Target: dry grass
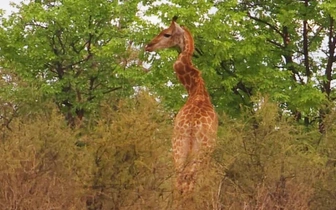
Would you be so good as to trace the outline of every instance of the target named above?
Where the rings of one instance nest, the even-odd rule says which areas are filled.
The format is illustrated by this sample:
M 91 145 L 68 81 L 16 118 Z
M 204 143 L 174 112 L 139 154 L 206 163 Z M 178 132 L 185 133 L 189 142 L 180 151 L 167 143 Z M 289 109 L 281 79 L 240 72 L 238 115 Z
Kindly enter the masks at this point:
M 234 120 L 222 115 L 217 148 L 213 155 L 213 162 L 200 173 L 195 193 L 186 199 L 178 200 L 174 199 L 172 185 L 174 177 L 171 153 L 172 116 L 160 107 L 153 98 L 147 94 L 141 94 L 134 98 L 120 101 L 112 108 L 109 104 L 103 105 L 99 111 L 99 119 L 87 119 L 87 124 L 79 129 L 71 129 L 67 127 L 62 117 L 51 107 L 37 114 L 15 118 L 11 123 L 12 131 L 2 130 L 0 149 L 0 209 L 133 209 L 177 209 L 181 205 L 185 209 L 234 209 L 258 210 L 275 209 L 283 210 L 298 209 L 336 209 L 335 162 L 336 158 L 335 129 L 336 114 L 330 114 L 326 121 L 327 133 L 322 137 L 316 132 L 306 131 L 289 119 L 279 118 L 277 108 L 274 104 L 266 102 L 260 106 L 255 114 L 246 114 L 245 120 Z

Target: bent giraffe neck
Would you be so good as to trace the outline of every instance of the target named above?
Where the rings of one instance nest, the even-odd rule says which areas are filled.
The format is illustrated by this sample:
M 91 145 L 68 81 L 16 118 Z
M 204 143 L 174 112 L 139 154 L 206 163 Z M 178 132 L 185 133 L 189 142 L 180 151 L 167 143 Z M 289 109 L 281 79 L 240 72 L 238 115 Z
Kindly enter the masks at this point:
M 184 35 L 184 44 L 182 48 L 181 46 L 181 51 L 182 51 L 179 55 L 177 60 L 174 64 L 174 69 L 180 82 L 183 84 L 186 89 L 188 93 L 189 99 L 190 99 L 197 95 L 200 96 L 204 96 L 208 97 L 208 93 L 207 93 L 203 79 L 201 75 L 201 72 L 193 66 L 192 61 L 192 56 L 194 49 L 194 41 L 191 34 L 189 30 L 185 28 L 183 28 L 185 32 Z

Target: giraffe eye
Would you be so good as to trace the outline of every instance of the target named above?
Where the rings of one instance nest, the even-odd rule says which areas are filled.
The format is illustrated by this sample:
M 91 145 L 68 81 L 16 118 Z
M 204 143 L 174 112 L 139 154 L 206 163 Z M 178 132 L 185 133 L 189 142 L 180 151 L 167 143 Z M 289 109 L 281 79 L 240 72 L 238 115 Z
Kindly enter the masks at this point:
M 165 35 L 163 36 L 168 38 L 172 35 L 170 34 L 164 34 Z

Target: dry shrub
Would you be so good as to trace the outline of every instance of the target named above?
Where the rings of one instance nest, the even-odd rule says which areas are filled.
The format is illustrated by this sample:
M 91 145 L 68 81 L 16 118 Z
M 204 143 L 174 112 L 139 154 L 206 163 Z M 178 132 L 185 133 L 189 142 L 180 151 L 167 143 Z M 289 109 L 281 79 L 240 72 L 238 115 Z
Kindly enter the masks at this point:
M 54 108 L 26 117 L 17 118 L 11 125 L 13 131 L 8 133 L 2 140 L 0 146 L 0 209 L 157 209 L 165 209 L 171 202 L 171 192 L 172 160 L 170 151 L 171 127 L 171 118 L 158 104 L 152 96 L 143 93 L 131 99 L 120 100 L 118 104 L 113 106 L 107 105 L 100 107 L 101 117 L 97 120 L 87 120 L 89 126 L 83 126 L 77 130 L 68 128 L 62 116 L 56 112 Z
M 326 160 L 323 168 L 321 169 L 316 177 L 316 181 L 314 186 L 315 190 L 314 195 L 311 200 L 311 209 L 328 210 L 332 209 L 336 209 L 336 140 L 336 112 L 335 108 L 329 112 L 324 120 L 325 132 L 318 140 L 319 145 L 317 149 L 320 154 L 324 156 Z
M 310 144 L 314 135 L 305 133 L 289 119 L 284 117 L 280 118 L 277 106 L 265 100 L 256 109 L 254 113 L 245 115 L 247 119 L 243 122 L 226 118 L 220 132 L 219 145 L 215 154 L 216 159 L 225 169 L 220 184 L 220 188 L 218 202 L 216 209 L 277 209 L 282 210 L 289 209 L 309 209 L 315 191 L 314 185 L 317 181 L 316 177 L 323 166 L 324 160 Z
M 104 104 L 97 112 L 98 119 L 86 119 L 86 124 L 79 129 L 69 129 L 63 118 L 52 105 L 34 115 L 13 119 L 11 126 L 12 131 L 7 131 L 2 137 L 0 145 L 0 209 L 86 209 L 90 210 L 121 209 L 176 209 L 180 206 L 187 210 L 251 209 L 256 210 L 277 209 L 281 210 L 300 209 L 336 209 L 335 165 L 336 161 L 335 125 L 336 113 L 331 113 L 325 121 L 326 133 L 322 136 L 315 132 L 307 132 L 288 118 L 280 117 L 277 106 L 264 100 L 253 112 L 246 112 L 245 119 L 241 120 L 221 116 L 221 123 L 218 136 L 218 144 L 213 156 L 213 161 L 199 172 L 198 180 L 195 192 L 185 199 L 175 200 L 173 194 L 173 183 L 174 173 L 171 154 L 172 115 L 162 108 L 153 97 L 145 93 L 141 93 L 132 98 L 118 101 L 114 104 Z
M 171 134 L 172 124 L 169 116 L 158 104 L 153 97 L 142 92 L 132 100 L 120 101 L 116 107 L 117 111 L 113 111 L 110 105 L 103 106 L 101 110 L 103 116 L 97 122 L 94 132 L 90 136 L 90 153 L 93 153 L 95 168 L 92 188 L 96 191 L 94 197 L 99 198 L 95 205 L 101 205 L 105 209 L 163 209 L 168 205 L 171 193 L 171 177 L 173 173 L 172 167 L 171 146 Z
M 74 179 L 76 177 L 77 165 L 72 163 L 76 157 L 73 151 L 76 149 L 74 144 L 75 140 L 71 131 L 64 124 L 62 118 L 53 112 L 49 117 L 41 116 L 37 118 L 27 119 L 23 122 L 17 120 L 12 123 L 12 132 L 9 132 L 7 138 L 3 139 L 0 146 L 0 178 L 1 182 L 0 195 L 0 209 L 83 209 L 84 207 L 80 201 L 82 191 L 78 184 Z

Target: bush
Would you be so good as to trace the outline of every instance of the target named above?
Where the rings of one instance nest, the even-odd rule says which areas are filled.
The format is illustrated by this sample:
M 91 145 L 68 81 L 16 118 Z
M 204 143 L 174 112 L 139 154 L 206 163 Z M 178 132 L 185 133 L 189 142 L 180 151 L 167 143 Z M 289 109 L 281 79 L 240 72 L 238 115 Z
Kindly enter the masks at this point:
M 115 111 L 108 105 L 102 106 L 100 119 L 90 123 L 90 127 L 73 130 L 67 127 L 61 115 L 55 111 L 49 111 L 16 119 L 11 125 L 13 132 L 7 132 L 0 146 L 1 152 L 0 156 L 1 174 L 0 203 L 1 209 L 122 209 L 145 209 L 149 208 L 160 200 L 168 200 L 170 195 L 172 170 L 171 166 L 172 160 L 170 152 L 171 124 L 169 116 L 161 109 L 153 98 L 145 94 L 140 94 L 136 99 L 120 101 Z
M 230 119 L 224 115 L 219 118 L 221 122 L 218 135 L 218 142 L 211 164 L 200 173 L 195 191 L 186 199 L 177 200 L 173 193 L 174 173 L 171 149 L 172 121 L 173 115 L 162 108 L 152 95 L 141 93 L 132 98 L 121 100 L 112 105 L 108 104 L 102 105 L 97 112 L 98 118 L 87 119 L 81 128 L 72 129 L 67 126 L 64 119 L 55 107 L 47 105 L 45 110 L 14 118 L 11 123 L 11 131 L 3 130 L 0 148 L 0 209 L 88 209 L 93 210 L 106 209 L 177 209 L 181 205 L 185 209 L 261 209 L 336 209 L 335 165 L 336 161 L 335 126 L 336 113 L 330 113 L 325 123 L 326 133 L 321 135 L 316 131 L 308 131 L 289 118 L 280 117 L 277 106 L 266 100 L 252 111 L 246 111 L 244 119 Z
M 252 114 L 246 113 L 247 120 L 243 122 L 235 120 L 226 119 L 220 133 L 219 145 L 216 154 L 216 158 L 219 163 L 225 167 L 220 185 L 218 209 L 289 209 L 310 209 L 311 200 L 314 195 L 314 184 L 318 181 L 316 178 L 323 166 L 325 159 L 311 146 L 317 133 L 305 133 L 301 127 L 295 124 L 292 120 L 285 117 L 279 117 L 277 105 L 264 101 Z
M 32 118 L 16 119 L 12 124 L 12 130 L 2 141 L 0 147 L 0 178 L 1 182 L 0 195 L 0 209 L 84 209 L 84 206 L 80 200 L 84 193 L 77 179 L 77 173 L 83 164 L 84 158 L 79 159 L 78 156 L 87 156 L 76 150 L 75 144 L 75 138 L 71 130 L 64 125 L 63 120 L 55 112 L 48 116 L 42 116 Z

